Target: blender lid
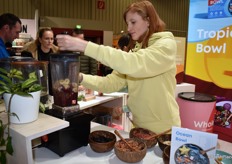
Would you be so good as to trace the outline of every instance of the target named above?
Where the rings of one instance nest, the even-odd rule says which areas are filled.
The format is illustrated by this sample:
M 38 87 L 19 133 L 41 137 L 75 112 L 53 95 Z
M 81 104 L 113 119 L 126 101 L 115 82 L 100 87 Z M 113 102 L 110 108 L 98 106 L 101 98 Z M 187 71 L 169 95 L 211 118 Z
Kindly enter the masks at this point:
M 79 56 L 80 54 L 80 52 L 75 52 L 65 51 L 61 51 L 57 53 L 51 53 L 50 56 L 53 57 L 57 57 L 70 56 Z
M 54 53 L 50 54 L 50 61 L 61 61 L 59 60 L 66 61 L 79 61 L 80 52 L 72 52 L 62 51 L 58 53 Z
M 216 97 L 211 95 L 201 93 L 193 92 L 182 92 L 178 94 L 178 96 L 179 98 L 191 101 L 202 102 L 212 102 L 216 101 Z

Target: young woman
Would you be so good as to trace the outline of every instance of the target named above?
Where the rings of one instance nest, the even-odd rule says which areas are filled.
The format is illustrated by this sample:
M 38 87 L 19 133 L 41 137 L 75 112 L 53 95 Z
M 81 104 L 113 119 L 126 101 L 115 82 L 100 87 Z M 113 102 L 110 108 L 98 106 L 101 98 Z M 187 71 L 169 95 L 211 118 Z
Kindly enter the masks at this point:
M 59 48 L 53 44 L 54 42 L 54 35 L 53 31 L 49 28 L 43 28 L 39 30 L 38 33 L 37 39 L 33 41 L 28 43 L 25 45 L 21 54 L 21 56 L 32 57 L 40 61 L 49 61 L 50 59 L 50 54 L 53 53 L 57 53 L 59 50 Z M 50 64 L 48 64 L 48 74 L 49 90 L 49 94 L 52 95 L 52 84 L 51 79 Z
M 175 98 L 176 79 L 175 78 L 176 70 L 175 57 L 176 59 L 177 46 L 172 33 L 170 32 L 164 32 L 165 24 L 160 18 L 151 2 L 146 0 L 133 3 L 127 7 L 124 13 L 124 19 L 127 25 L 127 30 L 131 37 L 129 45 L 130 51 L 127 52 L 107 46 L 99 45 L 66 35 L 57 35 L 57 43 L 61 50 L 81 51 L 87 55 L 114 69 L 114 72 L 105 77 L 93 76 L 80 73 L 79 78 L 82 86 L 105 93 L 114 92 L 119 90 L 125 86 L 128 86 L 128 92 L 129 96 L 128 101 L 128 107 L 132 114 L 134 123 L 140 127 L 149 129 L 156 133 L 162 132 L 174 126 L 180 126 L 179 108 Z
M 54 42 L 54 35 L 53 31 L 49 28 L 43 28 L 39 30 L 37 39 L 34 41 L 28 43 L 24 46 L 23 51 L 27 51 L 31 53 L 33 58 L 37 59 L 38 60 L 49 61 L 49 54 L 58 52 L 58 47 L 53 44 Z

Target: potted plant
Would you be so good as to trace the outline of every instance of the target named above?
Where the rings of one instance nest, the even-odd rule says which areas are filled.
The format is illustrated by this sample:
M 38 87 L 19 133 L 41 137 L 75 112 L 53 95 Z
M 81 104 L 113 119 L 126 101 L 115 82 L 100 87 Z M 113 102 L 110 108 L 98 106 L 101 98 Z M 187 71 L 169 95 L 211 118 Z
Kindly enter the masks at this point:
M 11 139 L 9 126 L 11 122 L 11 117 L 15 117 L 18 120 L 22 119 L 18 115 L 17 113 L 13 112 L 12 111 L 12 104 L 18 100 L 14 100 L 14 97 L 18 96 L 21 97 L 33 99 L 33 93 L 38 92 L 39 96 L 39 99 L 36 101 L 40 101 L 40 90 L 41 92 L 42 87 L 40 84 L 36 83 L 38 79 L 37 78 L 36 73 L 34 72 L 29 73 L 28 77 L 26 78 L 25 79 L 21 71 L 13 68 L 8 73 L 5 69 L 1 68 L 0 69 L 0 95 L 2 94 L 3 95 L 6 107 L 6 111 L 0 111 L 2 112 L 6 112 L 7 114 L 7 122 L 4 123 L 3 120 L 0 120 L 0 163 L 5 164 L 6 162 L 6 155 L 7 153 L 11 155 L 13 154 L 13 151 Z M 39 109 L 39 104 L 38 107 Z

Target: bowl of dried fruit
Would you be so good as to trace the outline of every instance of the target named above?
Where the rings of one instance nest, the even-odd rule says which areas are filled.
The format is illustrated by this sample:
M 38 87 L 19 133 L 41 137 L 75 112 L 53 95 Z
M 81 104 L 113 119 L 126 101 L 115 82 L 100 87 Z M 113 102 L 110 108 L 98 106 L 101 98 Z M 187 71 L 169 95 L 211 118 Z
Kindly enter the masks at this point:
M 145 142 L 145 143 L 147 146 L 147 148 L 150 148 L 156 145 L 157 144 L 157 140 L 156 137 L 151 137 L 156 135 L 157 134 L 147 129 L 143 128 L 134 128 L 132 129 L 131 129 L 129 134 L 130 138 L 136 138 L 140 139 Z
M 142 160 L 145 156 L 147 151 L 147 147 L 145 143 L 143 141 L 136 138 L 126 138 L 125 140 L 130 146 L 130 147 L 122 140 L 118 140 L 115 144 L 114 149 L 116 156 L 121 160 L 125 162 L 132 163 L 138 162 Z
M 163 134 L 161 135 L 157 138 L 157 139 L 159 147 L 163 152 L 166 146 L 170 146 L 171 144 L 171 134 Z
M 99 153 L 102 153 L 110 151 L 114 148 L 114 145 L 116 141 L 116 137 L 115 134 L 108 131 L 102 130 L 97 130 L 92 132 L 91 132 L 89 136 L 89 144 L 92 150 Z

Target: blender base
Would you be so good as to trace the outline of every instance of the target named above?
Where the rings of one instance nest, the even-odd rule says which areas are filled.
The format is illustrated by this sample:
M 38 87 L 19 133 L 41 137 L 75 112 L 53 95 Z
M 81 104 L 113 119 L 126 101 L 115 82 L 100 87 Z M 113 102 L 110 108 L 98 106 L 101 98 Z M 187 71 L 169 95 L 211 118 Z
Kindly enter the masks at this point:
M 87 146 L 88 144 L 88 139 L 90 132 L 90 125 L 91 121 L 94 117 L 93 115 L 82 112 L 79 112 L 70 116 L 66 116 L 65 118 L 57 115 L 56 111 L 53 109 L 47 111 L 47 114 L 53 116 L 63 119 L 69 122 L 69 127 L 60 130 L 52 133 L 48 135 L 48 141 L 46 142 L 42 141 L 43 145 L 60 156 L 61 157 L 65 155 L 65 154 L 83 146 Z
M 65 117 L 70 116 L 76 114 L 80 112 L 80 108 L 78 103 L 77 105 L 62 107 L 54 104 L 52 105 L 53 109 L 53 114 L 61 117 Z

